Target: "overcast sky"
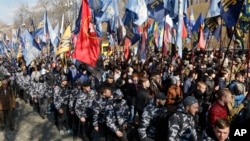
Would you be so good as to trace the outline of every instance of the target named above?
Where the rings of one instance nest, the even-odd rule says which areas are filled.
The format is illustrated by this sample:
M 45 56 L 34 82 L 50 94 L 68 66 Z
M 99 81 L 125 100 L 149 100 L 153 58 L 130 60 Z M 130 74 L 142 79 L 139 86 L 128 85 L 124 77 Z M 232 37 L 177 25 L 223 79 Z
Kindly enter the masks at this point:
M 20 5 L 27 3 L 29 3 L 29 5 L 34 5 L 39 0 L 0 0 L 0 20 L 6 22 L 8 24 L 12 24 L 14 20 L 14 17 L 19 15 L 15 15 L 15 11 L 17 10 Z

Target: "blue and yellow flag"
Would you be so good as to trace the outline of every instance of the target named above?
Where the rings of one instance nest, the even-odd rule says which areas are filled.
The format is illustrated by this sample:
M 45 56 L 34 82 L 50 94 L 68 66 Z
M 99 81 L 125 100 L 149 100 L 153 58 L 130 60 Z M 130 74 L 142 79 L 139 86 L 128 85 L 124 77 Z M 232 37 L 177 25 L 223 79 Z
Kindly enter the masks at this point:
M 244 31 L 243 32 L 247 33 L 250 27 L 250 1 L 248 0 L 246 0 L 245 5 L 243 8 L 242 13 L 240 15 L 239 21 L 240 29 Z
M 158 22 L 162 22 L 164 20 L 166 9 L 164 7 L 164 2 L 161 0 L 153 0 L 153 1 L 147 4 L 148 11 L 150 19 L 151 18 L 152 18 Z
M 245 0 L 222 0 L 221 3 L 221 16 L 225 23 L 227 27 L 230 27 L 235 26 L 238 21 L 239 16 L 242 10 L 243 5 L 244 1 Z

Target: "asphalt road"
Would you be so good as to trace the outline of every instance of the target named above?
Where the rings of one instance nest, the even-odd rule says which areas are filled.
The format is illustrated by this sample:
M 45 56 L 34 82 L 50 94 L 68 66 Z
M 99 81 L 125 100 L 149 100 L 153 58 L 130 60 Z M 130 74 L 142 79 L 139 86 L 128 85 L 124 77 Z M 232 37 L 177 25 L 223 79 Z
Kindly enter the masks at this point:
M 41 118 L 37 112 L 34 112 L 32 107 L 28 104 L 24 103 L 24 101 L 22 100 L 17 99 L 17 106 L 15 110 L 15 114 L 16 116 L 15 120 L 16 124 L 16 129 L 15 131 L 11 131 L 8 126 L 4 127 L 6 128 L 0 131 L 0 141 L 73 141 L 73 137 L 72 135 L 68 135 L 60 136 L 56 126 L 55 127 L 53 119 L 53 114 L 51 114 L 47 117 L 44 119 Z

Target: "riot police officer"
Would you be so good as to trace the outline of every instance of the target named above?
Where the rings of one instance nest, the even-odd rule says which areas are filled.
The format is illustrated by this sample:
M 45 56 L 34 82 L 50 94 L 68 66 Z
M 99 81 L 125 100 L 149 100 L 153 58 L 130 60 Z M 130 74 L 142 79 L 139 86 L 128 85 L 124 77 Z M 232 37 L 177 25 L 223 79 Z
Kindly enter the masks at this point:
M 60 135 L 64 135 L 64 128 L 68 129 L 68 124 L 66 120 L 67 120 L 68 113 L 67 109 L 69 100 L 69 91 L 67 87 L 67 77 L 63 75 L 61 78 L 61 82 L 60 85 L 56 86 L 54 89 L 54 96 L 53 100 L 56 110 L 57 115 L 56 115 L 58 119 L 58 127 L 60 134 Z

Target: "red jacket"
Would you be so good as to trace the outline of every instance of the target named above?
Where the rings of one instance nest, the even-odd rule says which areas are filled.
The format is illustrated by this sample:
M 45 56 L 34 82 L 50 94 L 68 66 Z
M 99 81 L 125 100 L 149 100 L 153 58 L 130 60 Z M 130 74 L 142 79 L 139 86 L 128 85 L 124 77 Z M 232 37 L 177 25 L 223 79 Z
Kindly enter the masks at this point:
M 218 118 L 228 118 L 229 115 L 228 110 L 226 105 L 224 106 L 220 104 L 220 103 L 216 101 L 215 104 L 214 102 L 208 112 L 208 119 L 209 125 L 213 127 L 215 122 Z

